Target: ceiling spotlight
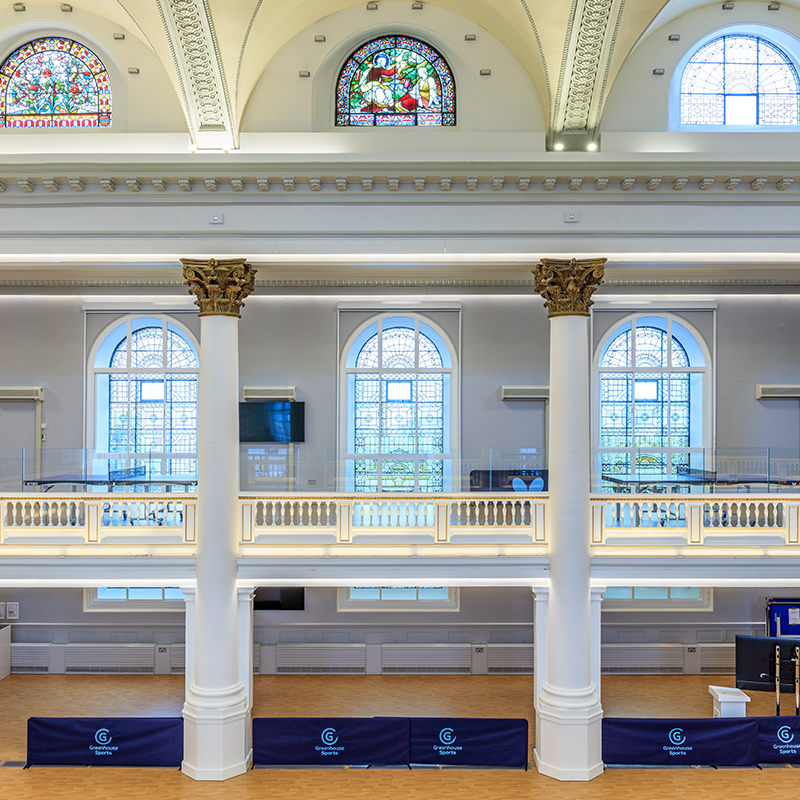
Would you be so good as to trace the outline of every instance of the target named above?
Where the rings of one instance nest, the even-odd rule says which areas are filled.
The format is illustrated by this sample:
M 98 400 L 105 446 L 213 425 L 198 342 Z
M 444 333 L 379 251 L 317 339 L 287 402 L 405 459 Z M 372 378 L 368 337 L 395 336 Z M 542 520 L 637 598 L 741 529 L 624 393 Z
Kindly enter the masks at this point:
M 769 3 L 767 7 L 768 11 L 779 11 L 780 9 L 780 3 Z
M 665 70 L 662 68 L 655 68 L 657 69 L 653 69 L 653 73 L 652 74 L 656 76 L 661 76 L 665 74 Z
M 369 11 L 374 11 L 378 9 L 378 3 L 376 2 L 368 2 L 366 5 L 366 10 Z
M 314 39 L 315 43 L 322 43 L 326 42 L 326 37 L 323 35 L 315 35 Z
M 421 2 L 412 2 L 411 6 L 413 10 L 422 10 L 423 8 L 423 3 Z
M 595 142 L 590 142 L 587 146 L 587 150 L 592 152 L 596 150 L 597 148 L 597 143 Z
M 464 39 L 464 40 L 468 42 L 472 42 L 476 41 L 476 35 L 474 34 L 465 34 Z
M 73 11 L 73 9 L 72 5 L 68 4 L 61 4 L 60 8 L 62 12 L 68 13 Z
M 125 40 L 125 34 L 123 33 L 114 33 L 113 36 L 114 40 Z
M 734 6 L 734 3 L 730 2 L 726 2 L 722 4 L 722 9 L 725 10 L 733 10 Z
M 557 151 L 562 151 L 564 147 L 563 143 L 559 142 L 554 145 L 554 149 Z
M 680 41 L 680 34 L 670 34 L 668 37 L 668 41 Z
M 15 3 L 13 6 L 14 11 L 17 12 L 24 12 L 26 9 L 24 3 Z

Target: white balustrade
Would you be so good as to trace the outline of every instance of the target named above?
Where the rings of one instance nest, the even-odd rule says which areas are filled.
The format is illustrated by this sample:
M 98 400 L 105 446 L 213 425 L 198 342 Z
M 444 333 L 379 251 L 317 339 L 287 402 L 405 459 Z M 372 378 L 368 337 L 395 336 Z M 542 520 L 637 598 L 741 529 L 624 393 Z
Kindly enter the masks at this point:
M 689 494 L 681 498 L 644 496 L 613 497 L 605 495 L 592 497 L 592 545 L 716 545 L 734 546 L 798 544 L 798 513 L 800 509 L 800 498 L 789 497 L 727 498 L 717 495 L 712 498 Z
M 420 495 L 359 495 L 240 497 L 241 545 L 369 545 L 502 545 L 547 547 L 547 495 L 471 494 Z M 714 546 L 800 546 L 800 495 L 692 495 L 593 495 L 591 541 L 594 548 Z M 86 496 L 40 494 L 0 496 L 0 545 L 80 545 L 129 544 L 146 548 L 169 544 L 194 544 L 197 495 L 112 494 Z
M 146 544 L 189 543 L 194 542 L 194 529 L 196 498 L 177 500 L 174 495 L 161 496 L 121 495 L 88 497 L 32 495 L 17 497 L 6 496 L 0 499 L 0 543 L 11 545 L 40 544 L 72 544 L 135 543 Z

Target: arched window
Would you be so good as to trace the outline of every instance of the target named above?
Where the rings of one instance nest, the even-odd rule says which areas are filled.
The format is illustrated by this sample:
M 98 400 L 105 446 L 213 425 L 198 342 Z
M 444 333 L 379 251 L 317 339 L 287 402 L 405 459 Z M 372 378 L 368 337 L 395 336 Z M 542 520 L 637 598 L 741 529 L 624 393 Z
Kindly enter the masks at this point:
M 706 43 L 689 60 L 682 74 L 680 89 L 680 119 L 682 125 L 765 125 L 797 125 L 800 121 L 800 101 L 798 72 L 788 55 L 775 44 L 761 37 L 739 33 L 733 33 L 718 37 Z
M 346 489 L 358 492 L 435 492 L 449 489 L 453 454 L 451 450 L 453 417 L 451 410 L 453 363 L 449 348 L 441 334 L 424 321 L 409 317 L 386 317 L 373 322 L 360 332 L 348 350 L 345 365 L 347 388 L 347 453 L 345 463 Z
M 100 343 L 94 358 L 95 448 L 97 461 L 107 459 L 109 470 L 143 467 L 149 480 L 163 476 L 194 476 L 197 472 L 197 389 L 199 365 L 196 349 L 185 332 L 172 322 L 155 318 L 135 318 L 116 326 Z
M 404 36 L 387 36 L 370 41 L 355 51 L 342 68 L 337 85 L 336 126 L 395 126 L 412 125 L 445 126 L 455 125 L 455 94 L 452 74 L 443 57 L 426 43 Z
M 599 426 L 599 465 L 601 476 L 665 477 L 703 466 L 708 360 L 698 340 L 685 325 L 667 317 L 639 317 L 623 324 L 610 333 L 601 348 L 598 362 Z M 601 478 L 601 488 L 609 490 L 621 484 Z
M 33 40 L 14 51 L 0 67 L 0 127 L 108 127 L 111 122 L 111 91 L 108 73 L 100 59 L 87 47 L 70 39 L 54 37 Z

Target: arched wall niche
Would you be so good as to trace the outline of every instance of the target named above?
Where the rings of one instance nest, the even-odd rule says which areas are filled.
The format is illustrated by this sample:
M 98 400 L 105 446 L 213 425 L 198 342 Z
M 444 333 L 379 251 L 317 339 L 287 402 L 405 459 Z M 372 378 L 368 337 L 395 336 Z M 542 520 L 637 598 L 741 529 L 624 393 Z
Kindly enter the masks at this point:
M 609 94 L 603 114 L 602 132 L 659 132 L 687 130 L 678 123 L 679 115 L 670 114 L 677 101 L 675 91 L 679 94 L 681 73 L 688 59 L 702 44 L 728 32 L 742 32 L 747 30 L 774 42 L 796 61 L 800 53 L 800 11 L 782 3 L 779 14 L 768 11 L 766 3 L 736 1 L 732 10 L 721 10 L 721 3 L 691 11 L 665 23 L 639 42 L 621 69 Z M 796 129 L 783 126 L 769 126 L 772 133 Z M 680 35 L 680 41 L 668 41 L 671 34 Z M 653 75 L 653 69 L 664 69 L 664 75 Z M 711 127 L 709 133 L 726 129 Z M 691 129 L 703 132 L 702 127 Z
M 3 136 L 21 136 L 110 135 L 130 132 L 145 133 L 186 132 L 185 119 L 171 82 L 160 60 L 148 45 L 133 32 L 106 18 L 77 9 L 68 15 L 31 5 L 22 22 L 11 8 L 0 10 L 0 64 L 19 47 L 33 40 L 50 36 L 65 37 L 86 45 L 99 57 L 108 71 L 112 93 L 112 122 L 109 127 L 93 128 L 42 128 L 8 129 Z M 125 40 L 114 40 L 114 32 L 124 32 Z M 139 67 L 139 74 L 132 75 L 127 72 L 129 67 Z
M 286 44 L 267 65 L 246 102 L 242 115 L 241 132 L 304 131 L 308 132 L 347 131 L 334 125 L 336 83 L 343 64 L 358 47 L 374 38 L 392 34 L 408 35 L 429 44 L 443 56 L 453 72 L 456 91 L 456 126 L 449 131 L 545 131 L 545 119 L 540 100 L 529 76 L 520 63 L 500 41 L 468 19 L 434 6 L 426 6 L 424 17 L 410 9 L 410 3 L 383 3 L 393 11 L 376 22 L 364 18 L 361 6 L 336 13 L 309 27 Z M 466 33 L 476 33 L 476 42 L 464 42 Z M 492 69 L 492 76 L 480 77 L 480 69 Z M 315 43 L 314 35 L 326 36 L 326 43 Z M 299 78 L 300 70 L 311 72 L 311 78 Z M 421 132 L 405 130 L 406 135 Z M 240 108 L 246 99 L 240 98 Z

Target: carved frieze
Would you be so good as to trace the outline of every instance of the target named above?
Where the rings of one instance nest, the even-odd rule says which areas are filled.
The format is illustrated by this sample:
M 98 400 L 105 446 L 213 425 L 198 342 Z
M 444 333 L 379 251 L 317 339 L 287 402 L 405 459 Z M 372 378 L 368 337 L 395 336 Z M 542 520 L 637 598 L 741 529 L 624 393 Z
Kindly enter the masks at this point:
M 550 317 L 572 315 L 588 316 L 590 307 L 593 303 L 591 296 L 599 284 L 603 282 L 605 258 L 592 259 L 542 259 L 535 271 L 535 291 L 543 297 Z
M 254 289 L 254 279 L 256 272 L 245 259 L 205 260 L 182 259 L 184 283 L 189 286 L 189 292 L 196 296 L 195 304 L 200 308 L 199 316 L 218 315 L 240 317 L 240 310 L 244 300 Z

